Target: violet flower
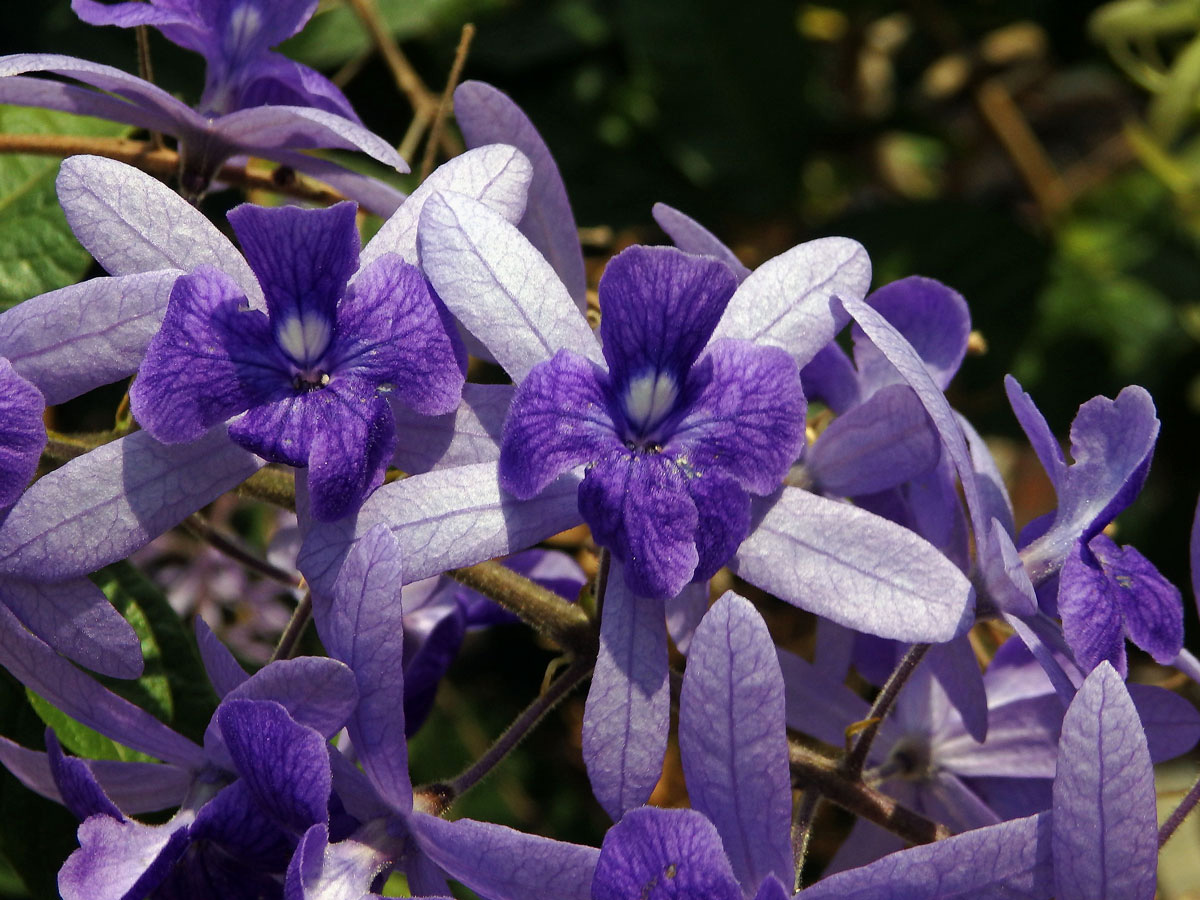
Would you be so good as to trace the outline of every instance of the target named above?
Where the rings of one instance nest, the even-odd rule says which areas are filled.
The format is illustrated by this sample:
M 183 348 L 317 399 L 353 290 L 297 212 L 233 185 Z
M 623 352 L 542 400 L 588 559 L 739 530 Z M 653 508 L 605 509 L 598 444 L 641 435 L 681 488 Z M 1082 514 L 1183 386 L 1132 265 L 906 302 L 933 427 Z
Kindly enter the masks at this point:
M 47 438 L 42 418 L 45 407 L 44 399 L 36 387 L 17 373 L 8 359 L 0 355 L 0 521 L 6 510 L 14 504 L 34 476 Z
M 172 42 L 203 55 L 207 64 L 206 83 L 197 111 L 149 82 L 111 67 L 57 54 L 21 54 L 0 58 L 0 102 L 41 107 L 100 117 L 175 136 L 179 140 L 181 187 L 189 197 L 202 196 L 224 163 L 235 156 L 259 156 L 316 176 L 378 215 L 391 216 L 404 196 L 384 183 L 300 151 L 324 148 L 361 151 L 402 172 L 408 167 L 389 143 L 363 127 L 342 92 L 316 71 L 268 50 L 302 28 L 315 9 L 315 0 L 164 0 L 108 4 L 87 0 L 73 0 L 72 7 L 83 20 L 96 25 L 155 26 Z M 78 81 L 96 90 L 58 81 L 26 77 L 29 72 L 44 72 Z
M 192 442 L 217 423 L 244 412 L 229 428 L 231 440 L 267 460 L 307 468 L 313 516 L 330 521 L 351 512 L 382 479 L 396 446 L 395 422 L 384 392 L 395 392 L 401 401 L 423 414 L 441 414 L 459 404 L 466 357 L 418 268 L 390 254 L 366 266 L 348 288 L 360 258 L 354 204 L 345 203 L 323 210 L 239 206 L 228 215 L 266 299 L 267 312 L 251 309 L 245 293 L 233 279 L 216 268 L 201 268 L 176 280 L 161 330 L 151 342 L 131 392 L 132 412 L 153 436 L 166 443 Z

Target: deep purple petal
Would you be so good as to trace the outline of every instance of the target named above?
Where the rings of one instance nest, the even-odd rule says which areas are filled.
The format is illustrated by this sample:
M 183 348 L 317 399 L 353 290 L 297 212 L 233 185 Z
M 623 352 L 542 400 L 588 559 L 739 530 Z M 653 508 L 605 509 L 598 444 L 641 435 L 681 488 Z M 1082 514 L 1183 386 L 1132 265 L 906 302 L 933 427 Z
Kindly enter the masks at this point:
M 104 3 L 93 0 L 71 0 L 71 10 L 83 21 L 96 26 L 112 25 L 125 28 L 146 25 L 157 27 L 164 25 L 190 24 L 191 20 L 181 9 L 171 9 L 172 4 L 158 4 L 137 2 Z
M 646 802 L 660 777 L 666 749 L 670 698 L 663 603 L 633 594 L 625 585 L 621 565 L 614 560 L 611 566 L 601 625 L 600 649 L 584 713 L 583 752 L 595 796 L 613 819 L 618 820 L 625 812 Z
M 454 90 L 454 113 L 467 145 L 472 148 L 491 143 L 514 146 L 528 158 L 532 166 L 528 206 L 517 225 L 534 246 L 549 262 L 572 297 L 582 310 L 586 303 L 586 280 L 582 253 L 574 218 L 558 167 L 543 139 L 527 116 L 508 96 L 490 85 L 477 81 L 465 81 Z
M 449 316 L 434 297 L 419 269 L 389 254 L 361 271 L 338 310 L 338 333 L 330 352 L 329 366 L 339 371 L 346 371 L 377 384 L 386 384 L 400 402 L 423 415 L 439 415 L 455 410 L 461 399 L 464 380 L 465 353 Z
M 674 248 L 634 245 L 610 260 L 599 283 L 601 318 L 600 335 L 615 389 L 620 392 L 631 424 L 636 428 L 640 417 L 632 414 L 630 398 L 624 395 L 643 379 L 669 379 L 669 391 L 678 393 L 692 365 L 705 347 L 737 284 L 727 267 L 711 259 L 692 256 Z
M 359 126 L 361 121 L 347 98 L 335 84 L 316 70 L 275 53 L 266 53 L 261 58 L 241 67 L 236 76 L 236 96 L 231 103 L 232 107 L 242 109 L 263 106 L 309 106 L 341 117 Z M 205 107 L 205 98 L 201 98 L 201 107 Z
M 738 287 L 713 337 L 741 339 L 782 348 L 792 354 L 800 367 L 804 367 L 830 341 L 846 322 L 844 314 L 830 306 L 832 297 L 861 299 L 870 287 L 871 262 L 862 246 L 848 238 L 828 237 L 800 244 L 760 266 Z
M 1102 662 L 1088 677 L 1064 717 L 1054 788 L 1053 845 L 1056 894 L 1062 900 L 1146 900 L 1154 896 L 1158 853 L 1154 777 L 1146 742 L 1137 713 L 1122 681 L 1113 668 Z
M 941 453 L 940 440 L 916 395 L 907 385 L 892 384 L 883 388 L 858 405 L 839 416 L 824 430 L 804 459 L 821 491 L 840 496 L 854 496 L 887 490 L 921 475 L 936 465 Z
M 322 594 L 314 595 L 314 609 L 319 632 L 328 651 L 353 669 L 360 701 L 349 723 L 350 737 L 362 766 L 383 799 L 396 811 L 406 814 L 412 809 L 412 789 L 408 773 L 408 759 L 405 735 L 405 678 L 401 664 L 404 645 L 403 611 L 400 590 L 402 582 L 401 554 L 395 538 L 383 525 L 376 525 L 353 547 L 328 599 Z
M 1129 638 L 1162 665 L 1169 665 L 1182 649 L 1183 637 L 1183 609 L 1180 591 L 1162 576 L 1149 560 L 1131 546 L 1119 547 L 1103 534 L 1092 539 L 1088 547 L 1100 563 L 1109 582 L 1111 593 L 1117 600 Z
M 35 474 L 42 450 L 46 443 L 46 433 L 42 418 L 45 408 L 44 398 L 35 386 L 18 374 L 8 360 L 0 355 L 0 511 L 15 503 Z
M 678 593 L 694 576 L 699 559 L 696 543 L 699 515 L 688 491 L 688 479 L 679 466 L 665 456 L 628 451 L 622 447 L 588 469 L 578 494 L 579 511 L 590 527 L 596 543 L 612 551 L 614 558 L 624 563 L 624 576 L 631 591 L 642 596 L 663 600 Z
M 92 815 L 105 815 L 123 822 L 125 817 L 104 792 L 84 760 L 65 756 L 52 728 L 46 728 L 47 757 L 56 788 L 63 804 L 81 821 Z
M 806 889 L 802 896 L 806 900 L 940 900 L 1010 900 L 1048 900 L 1055 892 L 1050 849 L 1051 818 L 1048 812 L 1038 815 L 973 830 L 949 839 L 891 854 L 867 866 L 835 874 Z
M 405 733 L 410 736 L 416 733 L 431 712 L 441 680 L 457 656 L 466 632 L 466 618 L 461 605 L 455 604 L 446 616 L 439 620 L 415 652 L 406 656 L 404 668 L 404 721 Z
M 240 779 L 222 789 L 200 809 L 191 828 L 191 839 L 220 845 L 222 854 L 227 854 L 260 870 L 278 871 L 284 868 L 292 850 L 292 838 L 259 802 L 254 789 L 246 779 Z M 272 808 L 280 802 L 273 798 L 271 802 Z M 289 784 L 286 791 L 294 790 Z
M 98 278 L 29 299 L 0 315 L 0 355 L 7 357 L 17 372 L 41 391 L 49 404 L 59 404 L 99 386 L 122 379 L 135 372 L 153 335 L 158 332 L 177 271 L 167 270 L 113 278 Z
M 1123 675 L 1126 671 L 1125 639 L 1119 587 L 1108 578 L 1089 549 L 1077 542 L 1066 558 L 1059 577 L 1058 610 L 1063 622 L 1063 633 L 1077 661 L 1085 672 L 1089 672 L 1105 659 Z
M 282 349 L 301 367 L 314 365 L 327 348 L 335 328 L 335 307 L 350 277 L 357 267 L 360 247 L 354 203 L 344 202 L 325 209 L 304 209 L 293 206 L 271 208 L 242 204 L 227 214 L 247 260 L 264 291 L 273 334 Z
M 57 181 L 58 196 L 72 230 L 83 245 L 110 274 L 118 276 L 168 269 L 190 272 L 203 265 L 212 265 L 233 279 L 254 308 L 263 307 L 262 291 L 244 258 L 206 217 L 160 181 L 128 165 L 96 156 L 74 156 L 63 162 Z
M 732 478 L 719 471 L 697 474 L 690 473 L 681 464 L 681 468 L 685 473 L 685 485 L 697 511 L 695 542 L 698 560 L 692 578 L 694 583 L 704 584 L 729 562 L 751 529 L 751 499 L 741 485 Z
M 189 843 L 188 828 L 193 814 L 181 813 L 164 825 L 148 826 L 129 820 L 121 821 L 102 815 L 94 816 L 81 824 L 78 833 L 80 849 L 72 853 L 59 872 L 58 886 L 64 900 L 122 900 L 146 897 L 168 876 L 171 868 L 183 854 Z
M 742 900 L 743 894 L 731 868 L 716 829 L 704 816 L 694 810 L 644 808 L 632 810 L 605 835 L 592 883 L 591 900 L 723 900 Z
M 517 388 L 503 428 L 499 466 L 502 487 L 519 498 L 527 499 L 536 495 L 562 473 L 580 464 L 597 461 L 612 451 L 623 449 L 608 398 L 608 376 L 595 364 L 567 350 L 561 350 L 552 359 L 533 368 Z
M 266 316 L 261 311 L 245 309 L 245 298 L 237 284 L 221 271 L 207 267 L 176 279 L 161 328 L 149 345 L 130 393 L 131 407 L 137 420 L 161 442 L 174 443 L 195 440 L 212 426 L 290 389 L 291 379 L 286 360 L 274 344 Z
M 229 650 L 213 633 L 201 616 L 195 616 L 194 621 L 194 628 L 200 655 L 211 684 L 219 697 L 223 697 L 248 679 L 249 675 L 245 672 Z
M 771 875 L 791 885 L 795 877 L 790 834 L 792 798 L 784 709 L 784 683 L 773 642 L 761 616 L 746 599 L 728 591 L 705 616 L 692 643 L 680 698 L 679 727 L 680 752 L 691 805 L 715 825 L 739 883 L 752 887 Z
M 256 803 L 282 826 L 301 833 L 314 824 L 326 821 L 331 782 L 329 751 L 324 738 L 319 732 L 296 723 L 282 706 L 275 702 L 233 699 L 223 702 L 215 716 L 239 776 L 252 793 Z
M 1071 545 L 1077 540 L 1087 543 L 1137 496 L 1146 477 L 1160 425 L 1151 396 L 1140 386 L 1131 386 L 1122 390 L 1114 401 L 1100 395 L 1082 405 L 1071 426 L 1071 455 L 1074 462 L 1066 471 L 1058 488 L 1058 507 L 1051 529 L 1021 552 L 1036 586 L 1052 573 L 1071 551 Z
M 360 256 L 360 267 L 364 268 L 384 254 L 394 253 L 410 264 L 418 264 L 417 230 L 421 212 L 427 199 L 436 192 L 444 190 L 471 197 L 500 214 L 504 219 L 515 224 L 526 210 L 526 196 L 532 173 L 532 166 L 527 158 L 511 146 L 500 144 L 474 148 L 446 162 L 433 171 L 387 220 L 364 248 Z
M 463 400 L 453 412 L 437 417 L 423 416 L 409 410 L 401 403 L 391 401 L 397 426 L 398 444 L 393 463 L 407 473 L 416 474 L 437 469 L 499 460 L 502 429 L 514 394 L 513 385 L 491 385 L 467 383 L 463 385 Z
M 784 488 L 779 494 L 755 503 L 755 527 L 742 545 L 732 565 L 740 576 L 786 601 L 860 631 L 906 641 L 944 641 L 964 631 L 972 621 L 974 593 L 964 574 L 948 559 L 910 531 L 864 511 L 793 488 Z
M 938 387 L 945 391 L 965 356 L 971 322 L 966 302 L 956 291 L 933 279 L 916 276 L 911 276 L 891 283 L 873 292 L 866 302 L 881 314 L 899 331 L 918 354 Z M 866 390 L 870 392 L 882 385 L 896 382 L 896 375 L 892 366 L 873 344 L 857 340 L 855 344 L 855 361 Z
M 145 432 L 137 432 L 84 454 L 38 480 L 23 496 L 0 528 L 0 571 L 23 578 L 63 580 L 87 574 L 126 556 L 255 473 L 262 462 L 229 442 L 224 428 L 218 427 L 192 443 L 174 446 L 162 445 Z
M 143 664 L 140 641 L 132 627 L 115 609 L 101 590 L 90 581 L 82 578 L 52 583 L 6 578 L 0 581 L 0 599 L 23 625 L 61 654 L 98 673 L 119 678 L 136 678 L 142 674 Z
M 810 399 L 822 402 L 839 415 L 845 413 L 860 402 L 860 392 L 857 373 L 845 351 L 835 342 L 831 341 L 824 346 L 801 368 L 801 377 L 804 394 Z
M 600 850 L 532 835 L 498 825 L 464 819 L 452 822 L 419 813 L 412 820 L 412 830 L 425 853 L 455 879 L 491 900 L 539 900 L 551 896 L 558 900 L 590 900 L 589 888 Z
M 733 273 L 739 284 L 750 275 L 750 269 L 740 262 L 732 250 L 709 231 L 693 219 L 680 211 L 660 202 L 652 206 L 652 216 L 665 233 L 670 237 L 675 246 L 686 253 L 713 257 L 724 263 Z
M 688 411 L 680 422 L 672 427 L 673 433 L 664 449 L 666 453 L 686 455 L 686 463 L 702 472 L 721 471 L 733 476 L 746 490 L 762 495 L 776 490 L 803 447 L 806 406 L 795 363 L 786 353 L 774 347 L 758 347 L 739 341 L 720 341 L 712 344 L 687 376 L 683 392 Z
M 422 211 L 418 239 L 422 268 L 445 305 L 519 383 L 534 365 L 550 358 L 561 349 L 569 349 L 599 364 L 603 361 L 599 347 L 586 321 L 549 264 L 505 217 L 473 199 L 446 191 L 429 196 Z

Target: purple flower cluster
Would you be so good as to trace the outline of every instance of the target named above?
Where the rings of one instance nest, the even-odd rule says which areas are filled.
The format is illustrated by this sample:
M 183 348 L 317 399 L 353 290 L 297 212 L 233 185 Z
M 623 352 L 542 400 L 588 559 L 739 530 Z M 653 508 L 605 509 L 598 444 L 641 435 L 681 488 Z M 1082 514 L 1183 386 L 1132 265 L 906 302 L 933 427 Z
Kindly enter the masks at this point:
M 855 240 L 831 237 L 799 245 L 750 271 L 705 228 L 669 206 L 654 211 L 676 247 L 631 246 L 609 261 L 599 282 L 599 334 L 588 325 L 582 252 L 558 169 L 533 125 L 502 93 L 468 81 L 454 97 L 468 151 L 434 171 L 409 198 L 372 195 L 388 218 L 364 247 L 353 202 L 320 209 L 239 205 L 227 217 L 240 250 L 182 197 L 135 169 L 94 156 L 67 159 L 57 185 L 70 227 L 109 275 L 25 301 L 0 316 L 0 665 L 63 717 L 155 762 L 72 755 L 71 730 L 47 730 L 44 752 L 0 738 L 0 761 L 30 789 L 64 804 L 82 823 L 57 883 L 66 900 L 217 897 L 328 900 L 379 896 L 388 875 L 402 873 L 413 896 L 449 897 L 455 880 L 487 900 L 686 900 L 1005 897 L 1146 900 L 1154 896 L 1159 839 L 1152 764 L 1187 753 L 1200 737 L 1200 713 L 1178 693 L 1130 682 L 1125 639 L 1196 680 L 1200 664 L 1183 646 L 1182 596 L 1136 548 L 1119 546 L 1104 532 L 1145 483 L 1160 423 L 1149 395 L 1138 386 L 1084 403 L 1071 427 L 1069 461 L 1031 399 L 1010 378 L 1008 400 L 1057 491 L 1057 509 L 1021 530 L 989 447 L 945 398 L 971 332 L 967 302 L 938 281 L 908 277 L 870 292 L 870 260 Z M 199 186 L 228 155 L 254 151 L 294 165 L 311 146 L 372 146 L 342 95 L 319 75 L 269 51 L 311 17 L 316 2 L 73 2 L 92 24 L 151 25 L 208 62 L 199 114 L 126 74 L 57 56 L 0 59 L 0 99 L 86 111 L 177 134 Z M 276 657 L 251 675 L 199 617 L 194 641 L 215 696 L 199 741 L 169 726 L 84 671 L 132 679 L 143 667 L 138 635 L 89 579 L 225 495 L 271 478 L 294 504 L 302 541 L 296 561 L 256 562 L 258 575 L 305 587 L 289 633 L 312 620 L 327 656 L 289 657 L 297 634 L 284 635 Z M 408 749 L 468 631 L 521 620 L 563 651 L 568 663 L 492 748 L 457 778 L 414 788 Z M 595 848 L 446 814 L 555 704 L 590 676 L 581 746 L 594 797 L 614 822 Z M 43 409 L 130 376 L 130 428 L 35 479 L 47 440 Z M 756 604 L 731 589 L 710 604 L 710 582 L 726 567 L 751 588 L 810 613 L 820 623 L 813 661 L 777 646 Z M 858 824 L 814 882 L 804 854 L 821 801 L 853 812 Z M 574 560 L 536 545 L 584 523 L 599 551 L 599 576 L 591 586 Z M 674 732 L 690 809 L 649 807 Z M 1012 633 L 981 669 L 967 634 L 984 619 Z M 468 383 L 466 346 L 501 366 L 511 384 Z M 20 75 L 34 69 L 70 76 L 105 92 Z M 809 402 L 831 411 L 820 436 L 809 435 Z M 134 817 L 168 809 L 154 825 Z

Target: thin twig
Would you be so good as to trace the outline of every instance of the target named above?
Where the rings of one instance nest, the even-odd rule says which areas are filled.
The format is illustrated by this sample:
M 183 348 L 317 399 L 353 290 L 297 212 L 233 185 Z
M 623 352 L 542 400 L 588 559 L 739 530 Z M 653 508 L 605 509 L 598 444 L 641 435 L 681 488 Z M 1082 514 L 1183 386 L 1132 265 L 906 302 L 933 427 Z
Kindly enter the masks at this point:
M 792 828 L 792 843 L 795 869 L 793 893 L 799 893 L 803 885 L 802 873 L 806 860 L 811 839 L 812 828 L 821 800 L 821 795 L 814 785 L 804 789 L 803 797 L 794 817 Z
M 446 86 L 440 98 L 435 112 L 420 171 L 420 180 L 424 181 L 433 169 L 436 153 L 452 102 L 452 96 L 460 78 L 475 32 L 474 24 L 468 23 L 463 25 L 459 42 Z
M 294 611 L 275 649 L 270 658 L 269 662 L 289 659 L 294 655 L 300 640 L 312 617 L 312 597 L 311 590 L 306 590 Z
M 930 648 L 931 644 L 915 644 L 910 647 L 889 677 L 873 703 L 866 719 L 867 724 L 858 734 L 855 744 L 842 762 L 841 771 L 851 780 L 856 781 L 860 779 L 872 744 L 884 719 L 890 710 L 899 692 L 925 654 Z
M 460 796 L 481 780 L 521 742 L 545 716 L 591 673 L 595 660 L 580 658 L 574 660 L 563 674 L 559 677 L 525 709 L 492 746 L 470 767 L 446 785 L 452 799 Z
M 198 513 L 194 513 L 183 521 L 183 526 L 196 537 L 228 557 L 265 577 L 291 588 L 299 588 L 303 583 L 298 575 L 286 571 L 244 549 L 231 539 L 218 531 Z
M 137 43 L 139 75 L 143 80 L 153 84 L 154 76 L 149 43 L 149 28 L 145 25 L 137 25 L 135 29 Z M 159 150 L 164 148 L 163 136 L 160 132 L 151 130 L 149 134 L 150 138 L 149 142 L 153 150 Z
M 83 154 L 102 156 L 129 164 L 165 181 L 172 181 L 179 171 L 179 154 L 172 149 L 156 149 L 147 141 L 74 135 L 0 134 L 0 152 L 62 157 Z M 261 166 L 243 166 L 225 165 L 214 179 L 249 190 L 258 189 L 331 205 L 346 198 L 338 192 L 313 180 L 298 177 L 289 183 L 281 183 L 274 178 L 271 170 Z
M 1158 838 L 1158 844 L 1160 848 L 1167 842 L 1200 800 L 1200 778 L 1198 778 L 1180 804 L 1170 815 L 1159 831 Z

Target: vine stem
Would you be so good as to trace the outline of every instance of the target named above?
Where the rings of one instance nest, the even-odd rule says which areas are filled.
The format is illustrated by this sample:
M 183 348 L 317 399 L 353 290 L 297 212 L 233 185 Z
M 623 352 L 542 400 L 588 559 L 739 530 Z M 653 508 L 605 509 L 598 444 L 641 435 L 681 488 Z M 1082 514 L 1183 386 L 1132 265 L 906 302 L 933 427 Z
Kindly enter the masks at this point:
M 1200 800 L 1200 778 L 1198 778 L 1180 804 L 1170 815 L 1159 831 L 1158 838 L 1158 844 L 1160 848 L 1167 842 Z
M 513 722 L 487 752 L 466 770 L 446 785 L 451 801 L 464 793 L 480 781 L 516 747 L 543 719 L 553 708 L 590 675 L 594 666 L 595 658 L 576 658 L 561 675 L 550 684 Z
M 799 893 L 803 885 L 802 873 L 808 853 L 813 825 L 821 800 L 821 794 L 814 786 L 805 789 L 802 799 L 795 816 L 792 831 L 792 839 L 795 871 L 793 892 Z
M 313 611 L 311 590 L 306 589 L 301 599 L 293 613 L 279 641 L 268 662 L 289 659 L 294 655 L 301 638 L 311 620 Z
M 901 689 L 932 645 L 925 643 L 911 645 L 891 674 L 873 703 L 866 720 L 867 724 L 859 733 L 853 746 L 841 764 L 841 772 L 852 781 L 860 781 L 872 744 L 882 723 L 895 701 Z
M 441 141 L 446 119 L 452 104 L 452 95 L 460 79 L 470 46 L 475 34 L 475 25 L 468 23 L 463 25 L 460 39 L 446 85 L 437 105 L 422 161 L 419 178 L 422 182 L 428 177 L 434 166 L 436 152 Z
M 291 588 L 299 588 L 302 584 L 301 578 L 297 575 L 279 568 L 247 551 L 231 539 L 217 530 L 197 512 L 184 520 L 184 527 L 196 537 L 228 557 L 263 576 Z

